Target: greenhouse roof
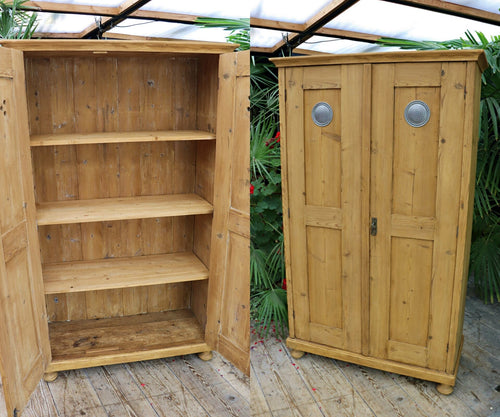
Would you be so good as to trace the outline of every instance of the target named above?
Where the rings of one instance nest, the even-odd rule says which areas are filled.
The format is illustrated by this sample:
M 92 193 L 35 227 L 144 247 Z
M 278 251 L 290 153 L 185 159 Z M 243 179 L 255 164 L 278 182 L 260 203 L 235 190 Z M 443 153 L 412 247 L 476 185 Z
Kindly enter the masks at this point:
M 307 53 L 316 52 L 339 53 L 366 52 L 382 49 L 373 42 L 382 37 L 392 37 L 415 40 L 447 40 L 463 37 L 466 31 L 484 33 L 487 38 L 500 34 L 500 4 L 498 0 L 456 0 L 452 1 L 432 0 L 256 0 L 252 2 L 228 0 L 187 0 L 180 2 L 156 0 L 55 0 L 51 1 L 29 1 L 24 4 L 38 11 L 39 21 L 36 36 L 46 38 L 82 38 L 139 39 L 166 38 L 217 41 L 224 41 L 228 32 L 218 28 L 201 28 L 192 24 L 197 16 L 225 18 L 251 18 L 251 42 L 253 50 L 270 54 L 278 55 L 291 48 Z

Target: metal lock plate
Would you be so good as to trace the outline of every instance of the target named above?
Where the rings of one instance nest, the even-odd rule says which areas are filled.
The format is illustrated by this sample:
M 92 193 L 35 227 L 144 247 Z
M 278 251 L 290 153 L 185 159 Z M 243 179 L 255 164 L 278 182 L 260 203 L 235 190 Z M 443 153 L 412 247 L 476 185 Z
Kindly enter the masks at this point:
M 417 127 L 421 127 L 425 125 L 429 121 L 430 117 L 430 110 L 428 106 L 425 102 L 418 100 L 414 100 L 407 105 L 405 109 L 404 114 L 405 119 L 410 126 Z
M 322 127 L 326 126 L 330 124 L 333 118 L 333 111 L 331 107 L 328 103 L 323 102 L 319 102 L 315 104 L 312 110 L 312 117 L 313 121 L 317 126 Z

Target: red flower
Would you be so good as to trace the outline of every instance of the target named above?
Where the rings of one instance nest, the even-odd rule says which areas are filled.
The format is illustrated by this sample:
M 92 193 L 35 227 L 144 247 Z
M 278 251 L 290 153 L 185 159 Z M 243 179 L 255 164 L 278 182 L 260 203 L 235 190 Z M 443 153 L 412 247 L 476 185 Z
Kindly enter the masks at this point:
M 287 289 L 286 278 L 284 278 L 282 284 L 282 289 L 286 290 Z
M 251 184 L 250 187 L 250 194 L 253 194 L 254 193 L 254 189 L 255 189 L 254 185 Z
M 276 139 L 279 139 L 280 137 L 280 131 L 278 131 L 275 136 Z
M 280 139 L 279 136 L 276 140 L 277 143 L 280 143 Z

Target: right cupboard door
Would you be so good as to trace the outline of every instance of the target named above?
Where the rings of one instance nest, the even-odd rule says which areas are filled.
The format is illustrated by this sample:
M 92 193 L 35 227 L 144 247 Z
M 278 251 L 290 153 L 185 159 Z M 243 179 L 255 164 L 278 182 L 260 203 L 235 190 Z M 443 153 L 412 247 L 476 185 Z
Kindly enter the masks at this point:
M 370 355 L 372 356 L 443 371 L 446 366 L 448 337 L 451 317 L 451 303 L 456 261 L 459 213 L 466 86 L 466 63 L 448 63 L 376 64 L 372 65 L 372 92 L 370 216 L 377 221 L 377 229 L 370 238 Z

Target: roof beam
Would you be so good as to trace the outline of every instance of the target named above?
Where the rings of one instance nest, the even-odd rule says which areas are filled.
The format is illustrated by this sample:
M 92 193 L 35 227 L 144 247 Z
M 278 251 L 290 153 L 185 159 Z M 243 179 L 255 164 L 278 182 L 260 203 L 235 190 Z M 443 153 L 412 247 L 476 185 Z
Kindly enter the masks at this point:
M 97 6 L 61 3 L 57 3 L 45 1 L 28 1 L 23 4 L 23 7 L 29 8 L 39 12 L 46 12 L 70 14 L 94 15 L 107 16 L 113 16 L 119 13 L 120 9 L 116 7 Z
M 499 26 L 500 24 L 500 14 L 474 8 L 440 0 L 381 0 L 387 2 L 409 6 L 419 8 L 426 10 L 435 11 L 447 14 L 474 20 Z
M 127 0 L 119 6 L 120 12 L 116 15 L 107 19 L 104 21 L 102 21 L 100 25 L 83 36 L 83 37 L 87 39 L 96 38 L 100 38 L 102 34 L 111 29 L 129 17 L 130 14 L 137 10 L 141 7 L 148 3 L 151 0 Z
M 297 47 L 315 34 L 315 32 L 336 17 L 360 0 L 334 0 L 326 6 L 318 13 L 306 22 L 302 31 L 291 36 L 287 41 L 283 40 L 277 43 L 274 47 L 274 55 L 280 55 L 282 51 L 284 52 L 291 52 L 291 50 Z
M 353 31 L 349 31 L 341 29 L 327 28 L 323 27 L 316 31 L 315 35 L 340 38 L 341 39 L 345 39 L 368 42 L 374 42 L 382 37 L 381 35 Z M 250 18 L 250 26 L 256 28 L 285 31 L 290 32 L 302 32 L 305 28 L 305 24 L 292 23 L 290 22 L 275 21 L 257 18 Z

